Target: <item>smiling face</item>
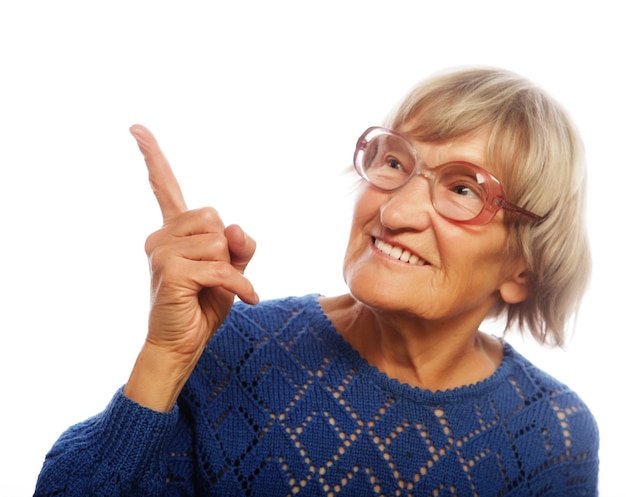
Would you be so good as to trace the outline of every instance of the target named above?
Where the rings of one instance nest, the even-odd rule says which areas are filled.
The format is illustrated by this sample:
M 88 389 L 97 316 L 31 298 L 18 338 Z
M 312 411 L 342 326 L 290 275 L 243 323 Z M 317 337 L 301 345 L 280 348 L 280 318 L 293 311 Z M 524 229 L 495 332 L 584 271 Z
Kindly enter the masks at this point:
M 456 224 L 438 215 L 431 202 L 428 180 L 421 176 L 416 176 L 401 188 L 392 192 L 378 191 L 363 182 L 355 208 L 352 226 L 344 264 L 344 277 L 354 297 L 369 307 L 379 310 L 405 314 L 412 318 L 440 323 L 460 319 L 480 323 L 500 298 L 509 303 L 519 302 L 526 297 L 526 284 L 523 265 L 507 257 L 507 232 L 501 211 L 489 224 L 478 226 Z M 485 168 L 488 133 L 483 132 L 444 143 L 412 142 L 428 166 L 436 166 L 457 161 L 467 162 Z

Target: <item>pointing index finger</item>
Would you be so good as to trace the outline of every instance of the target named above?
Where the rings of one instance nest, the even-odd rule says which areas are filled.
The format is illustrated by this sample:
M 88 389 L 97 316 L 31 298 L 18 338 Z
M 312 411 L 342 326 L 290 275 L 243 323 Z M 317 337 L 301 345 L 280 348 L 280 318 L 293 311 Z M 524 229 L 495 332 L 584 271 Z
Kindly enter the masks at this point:
M 139 148 L 143 155 L 148 171 L 150 184 L 159 204 L 162 214 L 164 223 L 179 214 L 187 210 L 187 207 L 180 187 L 167 159 L 161 150 L 154 136 L 146 127 L 137 124 L 130 127 L 130 132 L 136 140 Z

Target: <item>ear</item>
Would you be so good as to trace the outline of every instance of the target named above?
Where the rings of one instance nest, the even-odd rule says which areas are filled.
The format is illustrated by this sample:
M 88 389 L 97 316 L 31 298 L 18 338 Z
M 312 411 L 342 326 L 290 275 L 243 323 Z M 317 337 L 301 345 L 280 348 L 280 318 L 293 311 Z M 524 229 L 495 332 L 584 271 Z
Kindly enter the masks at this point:
M 508 278 L 503 282 L 499 288 L 500 294 L 503 301 L 508 304 L 516 304 L 522 302 L 528 297 L 529 289 L 529 277 L 525 263 L 521 262 L 513 266 L 512 270 Z

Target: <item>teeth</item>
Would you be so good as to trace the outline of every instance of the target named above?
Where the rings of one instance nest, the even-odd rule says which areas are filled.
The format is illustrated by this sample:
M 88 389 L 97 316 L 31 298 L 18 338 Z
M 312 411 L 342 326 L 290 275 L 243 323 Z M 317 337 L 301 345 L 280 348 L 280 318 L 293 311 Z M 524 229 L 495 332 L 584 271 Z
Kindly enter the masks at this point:
M 374 243 L 377 249 L 389 256 L 404 262 L 407 262 L 411 265 L 424 265 L 428 263 L 409 251 L 396 246 L 394 246 L 378 239 L 374 239 Z

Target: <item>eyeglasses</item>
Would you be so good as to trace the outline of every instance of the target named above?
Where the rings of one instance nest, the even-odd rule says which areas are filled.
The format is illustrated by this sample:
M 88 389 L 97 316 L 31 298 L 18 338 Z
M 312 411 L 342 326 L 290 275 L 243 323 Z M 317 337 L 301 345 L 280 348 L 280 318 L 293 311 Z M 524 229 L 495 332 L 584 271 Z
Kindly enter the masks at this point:
M 354 166 L 361 177 L 378 190 L 385 191 L 394 191 L 406 184 L 416 175 L 420 175 L 429 180 L 431 201 L 437 213 L 453 222 L 472 225 L 483 225 L 489 223 L 501 208 L 536 222 L 544 220 L 546 216 L 539 216 L 507 201 L 504 197 L 502 186 L 498 179 L 486 170 L 467 162 L 454 162 L 435 167 L 427 166 L 410 142 L 396 131 L 380 127 L 371 127 L 362 134 L 357 143 L 354 158 Z

